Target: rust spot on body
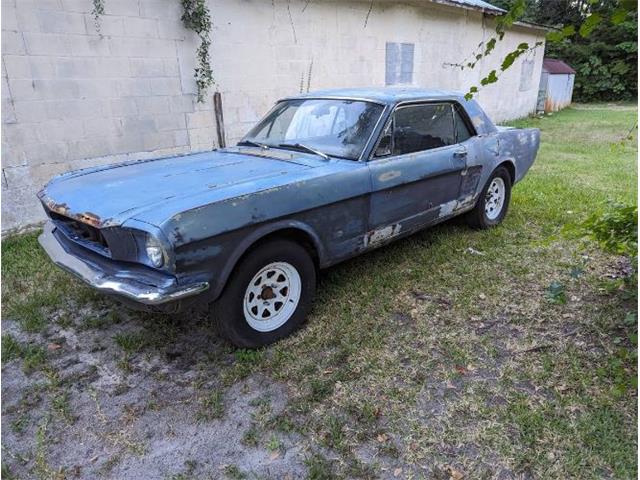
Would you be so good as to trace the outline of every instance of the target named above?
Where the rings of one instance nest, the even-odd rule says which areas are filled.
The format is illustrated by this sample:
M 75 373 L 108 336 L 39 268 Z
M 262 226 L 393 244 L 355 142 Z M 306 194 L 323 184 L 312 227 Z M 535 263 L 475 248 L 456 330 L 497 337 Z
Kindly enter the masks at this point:
M 86 213 L 81 213 L 76 216 L 77 220 L 82 221 L 80 222 L 86 223 L 95 227 L 98 227 L 102 225 L 102 224 L 101 220 L 99 216 L 93 213 L 89 212 L 84 212 Z

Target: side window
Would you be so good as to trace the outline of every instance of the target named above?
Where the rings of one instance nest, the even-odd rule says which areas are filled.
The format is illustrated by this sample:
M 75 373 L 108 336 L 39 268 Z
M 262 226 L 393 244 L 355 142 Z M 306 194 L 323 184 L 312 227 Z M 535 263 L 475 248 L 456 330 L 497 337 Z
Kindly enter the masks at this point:
M 456 139 L 456 143 L 461 143 L 473 136 L 464 120 L 459 111 L 459 107 L 454 107 L 455 113 L 454 115 L 455 117 L 454 123 L 455 121 Z
M 398 108 L 394 114 L 393 155 L 399 155 L 441 147 L 456 143 L 452 108 L 451 104 L 425 104 Z

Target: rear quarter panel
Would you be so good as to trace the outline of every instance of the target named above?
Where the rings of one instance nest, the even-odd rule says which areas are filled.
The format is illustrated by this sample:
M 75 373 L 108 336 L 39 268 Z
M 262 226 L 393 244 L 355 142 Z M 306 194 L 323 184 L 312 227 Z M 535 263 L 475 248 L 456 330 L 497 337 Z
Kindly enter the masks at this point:
M 463 178 L 463 187 L 461 192 L 466 208 L 470 208 L 476 202 L 478 197 L 492 173 L 499 165 L 506 164 L 512 168 L 514 175 L 514 184 L 522 180 L 535 160 L 539 146 L 540 138 L 540 130 L 533 128 L 521 129 L 498 127 L 498 130 L 492 133 L 475 137 L 480 154 L 474 157 L 470 156 L 466 175 L 470 177 L 466 183 Z M 470 197 L 469 187 L 474 192 Z M 464 188 L 465 183 L 469 186 Z
M 521 181 L 532 165 L 536 157 L 539 148 L 540 140 L 540 129 L 532 128 L 521 129 L 500 127 L 498 133 L 498 144 L 501 159 L 507 159 L 512 161 L 515 166 L 515 182 Z

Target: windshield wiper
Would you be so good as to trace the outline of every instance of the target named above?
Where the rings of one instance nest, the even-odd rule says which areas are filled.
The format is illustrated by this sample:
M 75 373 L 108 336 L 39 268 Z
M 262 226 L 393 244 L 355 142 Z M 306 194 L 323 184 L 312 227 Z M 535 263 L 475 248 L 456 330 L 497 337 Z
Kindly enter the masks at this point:
M 303 144 L 298 143 L 292 144 L 282 143 L 278 146 L 286 148 L 292 148 L 304 150 L 317 155 L 321 157 L 326 160 L 330 160 L 329 156 L 321 151 Z
M 270 147 L 269 145 L 262 143 L 257 142 L 250 140 L 243 140 L 237 143 L 238 146 L 252 146 L 259 147 L 265 149 L 269 149 Z

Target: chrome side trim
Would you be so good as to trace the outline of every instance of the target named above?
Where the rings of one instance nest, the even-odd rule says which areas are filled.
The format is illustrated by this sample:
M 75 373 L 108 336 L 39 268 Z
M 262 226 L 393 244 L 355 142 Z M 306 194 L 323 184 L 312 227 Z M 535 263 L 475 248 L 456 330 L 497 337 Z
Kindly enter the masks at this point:
M 119 278 L 104 273 L 84 262 L 80 259 L 66 252 L 53 233 L 57 227 L 49 220 L 44 227 L 43 233 L 39 236 L 38 241 L 54 263 L 77 277 L 94 288 L 105 293 L 120 295 L 140 303 L 148 305 L 157 305 L 195 295 L 205 291 L 209 288 L 209 282 L 201 282 L 181 287 L 164 288 L 156 287 L 132 280 Z

